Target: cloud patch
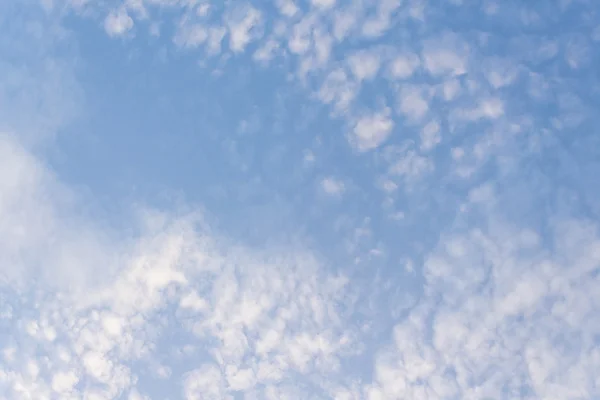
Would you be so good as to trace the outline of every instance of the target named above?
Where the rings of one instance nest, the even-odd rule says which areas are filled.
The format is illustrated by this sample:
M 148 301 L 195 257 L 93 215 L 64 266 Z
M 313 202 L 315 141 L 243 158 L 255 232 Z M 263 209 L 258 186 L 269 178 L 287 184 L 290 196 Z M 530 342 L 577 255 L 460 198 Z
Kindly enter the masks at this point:
M 172 345 L 160 339 L 170 332 L 187 332 L 187 340 L 178 344 L 181 349 L 189 348 L 190 355 L 183 355 L 188 371 L 181 374 L 172 374 L 167 378 L 181 381 L 185 398 L 225 398 L 235 392 L 257 390 L 290 381 L 295 374 L 305 375 L 315 370 L 325 375 L 335 373 L 340 367 L 340 356 L 352 353 L 353 332 L 343 327 L 341 310 L 352 305 L 345 298 L 346 277 L 328 272 L 311 254 L 292 248 L 261 253 L 227 243 L 227 239 L 210 236 L 196 215 L 177 217 L 150 210 L 141 213 L 139 236 L 128 238 L 125 242 L 103 238 L 113 233 L 96 230 L 93 223 L 80 220 L 76 232 L 84 233 L 90 243 L 82 248 L 64 219 L 54 218 L 61 211 L 60 191 L 46 189 L 60 186 L 49 171 L 24 148 L 5 136 L 1 143 L 9 156 L 2 159 L 11 171 L 20 171 L 23 175 L 4 175 L 1 180 L 5 201 L 0 207 L 1 215 L 9 215 L 16 201 L 22 205 L 25 197 L 31 202 L 24 214 L 13 215 L 2 228 L 1 235 L 14 235 L 13 230 L 28 226 L 21 242 L 3 242 L 3 292 L 30 268 L 28 260 L 17 257 L 22 253 L 35 254 L 42 266 L 42 276 L 60 275 L 54 286 L 47 280 L 39 282 L 37 292 L 47 298 L 30 317 L 6 313 L 12 327 L 8 335 L 15 340 L 13 348 L 20 358 L 5 358 L 0 375 L 0 388 L 12 398 L 20 398 L 24 386 L 35 397 L 50 395 L 113 398 L 128 392 L 135 399 L 134 383 L 144 370 L 135 368 L 138 362 L 148 363 L 171 352 Z M 50 222 L 34 225 L 23 220 L 29 212 L 40 217 L 43 203 Z M 30 302 L 35 295 L 21 278 L 21 289 L 15 301 Z M 38 360 L 34 368 L 37 382 L 34 387 L 29 374 L 23 370 L 28 356 Z M 53 236 L 59 253 L 45 247 L 45 240 Z M 101 254 L 112 254 L 113 269 L 108 262 L 100 266 Z M 37 193 L 44 193 L 42 202 L 36 203 Z M 97 281 L 98 272 L 109 273 Z
M 341 181 L 332 177 L 328 177 L 321 180 L 321 187 L 324 192 L 329 195 L 336 196 L 343 194 L 346 189 L 345 184 Z
M 351 143 L 361 152 L 375 149 L 385 142 L 391 133 L 394 127 L 394 123 L 391 117 L 391 110 L 387 108 L 377 112 L 363 116 L 356 121 L 350 139 Z
M 104 21 L 104 28 L 107 34 L 112 37 L 116 37 L 123 36 L 129 32 L 134 26 L 134 21 L 129 15 L 125 7 L 122 7 L 118 9 L 110 12 L 106 17 Z

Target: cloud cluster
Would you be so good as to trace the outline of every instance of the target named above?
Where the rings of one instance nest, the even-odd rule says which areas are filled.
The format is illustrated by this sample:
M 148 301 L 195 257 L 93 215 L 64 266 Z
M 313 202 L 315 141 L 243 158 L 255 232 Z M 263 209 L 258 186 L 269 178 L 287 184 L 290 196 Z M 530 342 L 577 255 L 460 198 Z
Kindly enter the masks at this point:
M 515 135 L 527 124 L 544 130 L 545 124 L 534 117 L 548 101 L 561 109 L 561 116 L 555 119 L 554 126 L 579 126 L 585 117 L 566 104 L 581 104 L 582 88 L 569 86 L 573 79 L 559 71 L 568 70 L 594 80 L 589 71 L 595 28 L 586 14 L 590 6 L 580 2 L 549 1 L 534 7 L 513 4 L 501 7 L 495 2 L 451 2 L 443 6 L 421 1 L 348 2 L 308 2 L 280 1 L 272 8 L 250 3 L 220 6 L 209 2 L 180 2 L 168 0 L 127 1 L 105 10 L 107 21 L 130 14 L 133 22 L 152 26 L 169 24 L 160 18 L 166 10 L 174 16 L 172 40 L 176 46 L 187 49 L 218 70 L 223 64 L 242 60 L 245 53 L 262 67 L 293 76 L 296 84 L 304 88 L 307 95 L 323 103 L 344 125 L 348 145 L 358 152 L 396 154 L 387 166 L 381 165 L 378 178 L 392 182 L 404 191 L 406 176 L 411 170 L 419 171 L 411 175 L 414 183 L 439 171 L 458 170 L 461 179 L 472 180 L 509 144 L 516 142 Z M 579 23 L 577 29 L 553 30 L 543 16 L 558 15 L 568 11 Z M 396 212 L 401 211 L 399 195 L 384 194 L 387 204 L 395 203 Z M 454 26 L 453 13 L 460 16 L 462 26 L 477 25 L 471 32 Z M 455 149 L 443 149 L 449 157 L 436 157 L 440 151 L 431 152 L 441 144 L 451 144 Z M 411 165 L 415 163 L 427 168 L 406 167 L 398 174 L 395 165 Z M 569 23 L 559 17 L 548 18 L 558 25 Z M 527 33 L 530 28 L 545 32 L 545 36 Z M 563 93 L 558 100 L 550 100 L 552 93 Z M 475 21 L 485 21 L 485 29 Z M 493 49 L 505 49 L 501 55 Z M 90 3 L 86 9 L 97 7 Z
M 414 0 L 346 3 L 328 0 L 306 2 L 278 1 L 273 5 L 165 0 L 126 0 L 108 4 L 73 0 L 34 7 L 40 26 L 4 23 L 24 43 L 43 42 L 32 49 L 0 39 L 0 72 L 0 127 L 0 141 L 0 332 L 0 397 L 8 399 L 287 399 L 592 399 L 600 396 L 600 239 L 598 190 L 594 181 L 599 169 L 593 107 L 598 80 L 590 69 L 597 57 L 591 46 L 600 39 L 589 2 L 545 1 L 540 6 L 453 1 L 443 5 Z M 318 171 L 318 190 L 337 197 L 334 230 L 348 235 L 337 239 L 363 268 L 335 264 L 303 242 L 249 247 L 215 230 L 200 212 L 131 207 L 127 232 L 85 214 L 94 201 L 64 182 L 45 162 L 44 151 L 30 137 L 59 130 L 76 116 L 79 91 L 70 62 L 58 50 L 70 36 L 60 23 L 66 3 L 82 18 L 94 18 L 110 37 L 131 40 L 147 25 L 154 35 L 161 35 L 165 13 L 175 20 L 164 32 L 178 50 L 193 53 L 215 68 L 236 60 L 281 72 L 342 123 L 352 165 L 331 164 Z M 316 169 L 324 165 L 311 149 L 301 148 L 305 163 Z M 15 14 L 8 2 L 0 6 L 0 15 Z M 581 22 L 573 29 L 563 15 Z M 347 200 L 357 207 L 340 210 Z M 499 28 L 486 32 L 480 23 Z M 474 29 L 460 28 L 467 19 Z
M 108 399 L 126 395 L 133 399 L 158 396 L 160 389 L 151 390 L 149 378 L 177 393 L 176 398 L 232 398 L 239 392 L 250 398 L 277 398 L 314 396 L 318 398 L 383 399 L 509 398 L 548 399 L 595 398 L 600 392 L 596 373 L 600 368 L 597 340 L 600 330 L 599 301 L 600 239 L 597 223 L 585 219 L 561 218 L 552 221 L 550 238 L 508 219 L 500 201 L 517 193 L 498 195 L 495 186 L 484 186 L 473 191 L 464 205 L 465 211 L 443 235 L 421 265 L 424 282 L 421 298 L 394 327 L 390 342 L 376 342 L 375 354 L 363 353 L 377 328 L 357 321 L 376 321 L 355 302 L 362 296 L 369 297 L 367 281 L 355 280 L 327 268 L 313 255 L 299 247 L 260 250 L 241 247 L 214 233 L 195 215 L 175 216 L 150 210 L 141 212 L 139 234 L 120 246 L 90 222 L 80 221 L 77 232 L 89 232 L 85 243 L 75 241 L 68 220 L 51 218 L 60 210 L 63 197 L 56 181 L 38 160 L 6 135 L 2 137 L 3 160 L 8 160 L 2 180 L 2 264 L 3 285 L 1 323 L 6 333 L 2 342 L 0 389 L 6 398 L 79 398 Z M 39 285 L 15 285 L 15 273 L 31 267 L 39 264 Z M 351 364 L 360 357 L 372 363 L 372 377 L 366 364 L 358 372 Z M 63 276 L 62 280 L 48 286 L 49 276 Z M 21 214 L 15 208 L 15 201 L 25 205 Z M 34 261 L 20 256 L 26 253 L 36 255 Z M 40 226 L 27 218 L 42 218 Z M 96 279 L 76 279 L 77 274 Z M 53 236 L 52 249 L 45 244 Z
M 549 245 L 537 232 L 507 223 L 500 213 L 486 207 L 486 225 L 465 225 L 461 218 L 453 229 L 443 235 L 437 246 L 427 257 L 423 266 L 425 284 L 422 302 L 394 329 L 393 340 L 377 357 L 373 384 L 366 390 L 366 398 L 373 399 L 405 398 L 410 399 L 484 398 L 561 399 L 595 398 L 600 388 L 596 376 L 588 372 L 600 369 L 597 347 L 600 319 L 596 290 L 600 284 L 597 273 L 600 267 L 600 240 L 597 223 L 583 220 L 560 220 L 554 225 Z
M 104 27 L 108 35 L 113 37 L 122 36 L 132 29 L 134 24 L 132 18 L 128 14 L 126 8 L 122 8 L 111 12 L 106 18 L 104 22 Z
M 176 217 L 150 211 L 142 212 L 139 235 L 120 243 L 114 233 L 102 231 L 91 222 L 84 220 L 74 227 L 65 219 L 55 217 L 61 212 L 63 190 L 39 161 L 7 136 L 2 136 L 3 169 L 2 184 L 2 276 L 6 286 L 1 291 L 8 294 L 2 316 L 7 332 L 4 342 L 0 389 L 10 398 L 81 398 L 114 398 L 133 389 L 142 374 L 161 374 L 178 381 L 187 398 L 226 398 L 232 391 L 273 390 L 272 386 L 287 381 L 294 386 L 293 376 L 318 372 L 325 375 L 340 370 L 340 356 L 354 353 L 352 332 L 342 324 L 348 303 L 345 295 L 346 277 L 324 271 L 315 257 L 300 249 L 272 249 L 263 252 L 244 248 L 217 237 L 195 216 Z M 174 347 L 169 335 L 179 331 L 186 338 Z M 144 363 L 159 366 L 166 356 L 166 365 L 153 371 L 138 367 Z M 172 372 L 180 362 L 187 370 Z M 39 285 L 30 285 L 35 275 Z M 72 202 L 69 209 L 81 208 Z

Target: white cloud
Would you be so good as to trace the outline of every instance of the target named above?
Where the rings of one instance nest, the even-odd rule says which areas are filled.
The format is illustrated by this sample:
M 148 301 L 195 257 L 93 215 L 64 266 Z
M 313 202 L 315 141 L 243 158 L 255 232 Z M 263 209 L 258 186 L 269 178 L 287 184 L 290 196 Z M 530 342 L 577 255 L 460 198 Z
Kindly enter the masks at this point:
M 504 392 L 515 398 L 588 398 L 598 392 L 594 377 L 585 372 L 599 368 L 594 336 L 600 326 L 594 321 L 584 325 L 581 319 L 598 313 L 598 303 L 593 288 L 600 285 L 597 277 L 588 274 L 600 267 L 600 240 L 597 226 L 585 221 L 563 221 L 555 226 L 553 251 L 543 248 L 542 239 L 536 232 L 507 224 L 488 194 L 480 209 L 463 218 L 473 220 L 475 213 L 486 221 L 476 225 L 464 224 L 462 217 L 440 240 L 436 248 L 425 260 L 424 269 L 426 295 L 419 306 L 413 309 L 406 320 L 396 325 L 392 344 L 377 356 L 374 384 L 365 387 L 365 397 L 387 399 L 497 398 Z M 574 387 L 571 382 L 576 376 L 579 383 Z
M 331 53 L 333 40 L 327 32 L 321 29 L 314 28 L 311 34 L 312 38 L 308 43 L 311 45 L 306 49 L 307 51 L 301 57 L 298 76 L 299 75 L 300 79 L 304 79 L 308 73 L 327 66 Z
M 383 191 L 387 193 L 391 193 L 395 192 L 398 188 L 398 185 L 392 180 L 385 178 L 379 180 L 379 186 Z
M 565 58 L 568 64 L 571 68 L 576 69 L 580 68 L 588 64 L 590 60 L 590 44 L 587 37 L 583 35 L 576 35 L 578 36 L 571 37 L 566 49 L 565 50 Z
M 226 29 L 222 27 L 211 27 L 208 31 L 208 37 L 206 41 L 206 49 L 209 56 L 216 55 L 220 53 L 222 49 L 222 43 L 224 38 L 226 34 Z
M 227 25 L 229 33 L 229 48 L 235 53 L 243 52 L 248 44 L 260 35 L 259 31 L 262 18 L 261 12 L 253 7 L 241 7 L 235 10 L 227 19 Z
M 421 178 L 426 174 L 432 171 L 434 167 L 432 160 L 427 157 L 420 155 L 413 149 L 401 149 L 393 159 L 389 171 L 391 174 L 403 177 L 407 183 L 411 183 L 417 179 Z
M 185 400 L 208 400 L 233 399 L 233 396 L 227 395 L 226 385 L 222 378 L 221 371 L 215 365 L 206 365 L 198 369 L 192 371 L 188 373 L 185 379 L 184 388 Z
M 348 58 L 349 66 L 356 79 L 360 81 L 374 79 L 379 70 L 381 62 L 381 56 L 375 51 L 360 51 L 353 54 Z
M 298 12 L 299 10 L 293 0 L 277 0 L 276 2 L 279 12 L 283 15 L 288 16 L 286 17 L 291 17 L 295 16 Z
M 255 52 L 253 56 L 254 59 L 259 62 L 266 63 L 274 57 L 275 53 L 279 48 L 279 43 L 272 39 L 267 41 L 264 45 Z
M 440 126 L 439 122 L 435 121 L 431 121 L 424 126 L 421 132 L 421 150 L 427 151 L 432 149 L 436 146 L 441 142 Z
M 104 21 L 104 27 L 106 32 L 109 36 L 114 37 L 123 36 L 133 28 L 134 24 L 133 20 L 128 14 L 126 8 L 123 7 L 116 10 L 111 11 L 107 16 Z
M 362 35 L 368 38 L 376 38 L 382 36 L 390 27 L 392 22 L 391 19 L 393 13 L 401 4 L 401 0 L 384 0 L 377 3 L 377 10 L 375 16 L 368 19 L 363 23 L 362 30 Z
M 461 86 L 460 82 L 456 79 L 449 79 L 444 82 L 441 87 L 441 95 L 445 101 L 454 101 L 457 96 L 461 90 Z
M 131 390 L 128 397 L 128 400 L 150 400 L 150 398 L 141 394 L 140 394 L 138 390 L 134 388 L 134 389 Z
M 530 228 L 526 218 L 510 220 L 504 213 L 523 206 L 529 193 L 501 194 L 516 185 L 507 178 L 496 191 L 492 182 L 470 192 L 432 251 L 418 242 L 424 265 L 402 262 L 409 272 L 422 272 L 422 298 L 403 320 L 380 304 L 361 305 L 365 281 L 351 281 L 328 270 L 303 247 L 251 249 L 218 236 L 198 216 L 144 211 L 132 224 L 138 233 L 127 238 L 76 214 L 81 196 L 63 184 L 14 136 L 1 136 L 0 145 L 0 274 L 9 285 L 0 286 L 0 319 L 9 333 L 0 371 L 0 392 L 12 398 L 68 398 L 103 399 L 129 396 L 130 400 L 145 398 L 133 386 L 143 386 L 145 373 L 181 388 L 186 398 L 233 398 L 241 393 L 248 398 L 307 398 L 321 394 L 323 398 L 358 399 L 527 398 L 594 398 L 598 396 L 598 331 L 600 243 L 596 222 L 567 217 L 578 197 L 574 191 L 546 204 L 559 207 L 563 215 L 539 215 L 553 229 Z M 410 193 L 410 183 L 424 177 L 438 165 L 423 154 L 441 144 L 440 123 L 449 128 L 454 148 L 448 149 L 456 164 L 441 172 L 447 180 L 455 173 L 467 178 L 494 156 L 511 135 L 529 125 L 510 119 L 505 107 L 511 103 L 502 90 L 492 96 L 480 91 L 513 85 L 521 71 L 513 60 L 477 59 L 476 49 L 456 38 L 422 38 L 416 29 L 415 40 L 423 43 L 421 58 L 404 54 L 388 65 L 390 76 L 407 80 L 420 67 L 435 81 L 430 88 L 403 83 L 399 88 L 398 111 L 420 130 L 401 147 L 390 146 L 369 156 L 367 168 L 381 168 L 382 152 L 385 172 L 377 171 L 389 211 L 404 228 L 424 204 Z M 357 25 L 368 38 L 382 35 L 390 26 L 400 2 L 379 2 L 374 16 L 364 21 L 360 9 L 310 11 L 298 26 L 298 37 L 286 38 L 288 21 L 302 13 L 294 4 L 281 2 L 280 30 L 257 43 L 256 59 L 268 61 L 286 40 L 301 70 L 313 72 L 319 99 L 352 124 L 349 142 L 361 153 L 381 147 L 399 122 L 393 120 L 385 99 L 377 98 L 380 112 L 357 114 L 361 79 L 373 79 L 381 67 L 381 59 L 349 58 L 333 43 L 352 36 Z M 264 28 L 262 11 L 233 13 L 226 6 L 226 26 L 193 23 L 180 45 L 201 46 L 216 55 L 228 31 L 230 52 L 243 52 Z M 529 79 L 537 102 L 554 102 L 547 94 L 557 93 L 559 115 L 551 128 L 578 127 L 586 113 L 583 95 L 561 93 L 564 83 L 540 67 L 539 80 Z M 585 67 L 587 44 L 549 42 L 528 59 L 552 61 L 562 48 L 568 66 L 577 69 Z M 372 238 L 371 254 L 382 254 L 377 230 L 347 225 L 354 235 L 350 253 L 364 260 L 360 245 Z M 342 193 L 346 185 L 332 177 L 319 182 L 325 192 Z M 471 122 L 493 126 L 471 137 L 466 129 Z M 419 1 L 407 4 L 415 18 L 427 18 Z M 390 320 L 396 325 L 389 346 L 380 346 Z M 161 7 L 187 6 L 197 11 L 196 3 L 163 0 Z M 435 202 L 445 203 L 443 188 L 430 191 Z M 430 220 L 423 220 L 414 232 L 429 228 Z M 376 354 L 372 378 L 369 374 L 372 353 Z M 3 97 L 1 105 L 10 107 L 12 98 Z M 333 24 L 333 37 L 322 26 Z M 314 163 L 314 155 L 306 153 L 305 161 Z M 440 110 L 434 100 L 444 100 Z
M 304 165 L 311 165 L 316 161 L 316 157 L 314 153 L 313 152 L 309 150 L 305 150 L 303 156 L 303 161 Z
M 339 68 L 330 72 L 324 81 L 318 93 L 319 99 L 325 103 L 333 106 L 335 111 L 341 114 L 345 114 L 357 95 L 357 91 L 358 89 L 356 83 L 350 80 L 345 70 Z
M 55 373 L 52 379 L 52 389 L 56 392 L 62 394 L 72 391 L 75 386 L 79 380 L 77 374 L 72 371 L 66 372 L 59 372 Z
M 422 54 L 423 66 L 434 76 L 447 74 L 456 76 L 467 73 L 468 59 L 468 50 L 467 46 L 463 44 L 454 36 L 449 35 L 439 40 L 432 40 L 425 42 Z
M 227 379 L 230 388 L 235 391 L 246 391 L 252 388 L 256 385 L 256 377 L 254 372 L 251 368 L 247 368 L 240 370 L 234 366 L 229 366 L 226 371 Z
M 177 33 L 173 40 L 175 44 L 181 47 L 192 48 L 197 47 L 202 44 L 208 39 L 209 35 L 207 28 L 203 25 L 198 23 L 196 24 L 185 24 L 178 27 Z
M 292 53 L 300 55 L 307 53 L 313 45 L 312 40 L 312 35 L 316 21 L 316 17 L 309 16 L 304 18 L 295 24 L 294 25 L 287 40 L 289 49 Z
M 486 78 L 491 86 L 496 89 L 513 84 L 518 76 L 519 69 L 510 60 L 506 60 L 499 58 L 491 58 L 485 63 L 484 72 Z
M 330 195 L 337 196 L 342 194 L 346 190 L 345 184 L 341 181 L 332 177 L 328 177 L 321 180 L 321 184 L 322 190 L 326 193 Z
M 336 0 L 310 0 L 312 5 L 315 7 L 323 9 L 329 9 L 333 7 L 336 3 Z
M 388 137 L 391 133 L 394 126 L 394 122 L 391 118 L 391 111 L 387 108 L 374 114 L 361 117 L 355 124 L 350 141 L 359 151 L 366 151 L 374 149 L 380 146 Z
M 196 9 L 196 15 L 200 17 L 205 17 L 209 15 L 211 11 L 211 4 L 207 3 L 202 3 L 198 5 Z
M 128 390 L 137 381 L 130 365 L 137 360 L 151 360 L 167 349 L 157 348 L 163 328 L 168 332 L 189 330 L 191 336 L 187 343 L 178 343 L 179 348 L 210 345 L 210 363 L 201 368 L 196 362 L 185 377 L 170 375 L 167 379 L 183 379 L 186 398 L 228 398 L 234 390 L 249 391 L 290 379 L 290 375 L 317 370 L 326 375 L 336 370 L 341 355 L 351 350 L 351 341 L 336 310 L 344 301 L 345 277 L 329 275 L 311 255 L 297 251 L 259 254 L 255 251 L 216 241 L 198 228 L 198 219 L 193 216 L 177 219 L 161 213 L 145 212 L 140 215 L 140 236 L 118 244 L 116 240 L 104 240 L 105 231 L 95 230 L 93 222 L 81 220 L 77 228 L 78 234 L 84 233 L 102 253 L 116 255 L 117 268 L 89 268 L 104 259 L 92 253 L 83 252 L 93 260 L 82 258 L 76 241 L 72 247 L 68 219 L 52 219 L 52 224 L 43 224 L 51 230 L 38 232 L 39 240 L 29 233 L 19 245 L 27 252 L 41 257 L 46 273 L 51 275 L 65 268 L 65 275 L 58 286 L 39 286 L 40 293 L 56 292 L 37 310 L 37 316 L 26 323 L 14 321 L 11 334 L 22 336 L 15 350 L 24 361 L 28 355 L 47 358 L 49 363 L 39 369 L 40 385 L 33 397 L 42 399 L 45 390 L 90 398 L 112 398 Z M 60 185 L 44 167 L 23 148 L 5 137 L 2 143 L 10 156 L 0 158 L 8 166 L 1 171 L 21 171 L 24 176 L 9 174 L 0 177 L 5 202 L 0 205 L 0 215 L 7 215 L 13 201 L 20 201 L 22 193 L 29 193 L 27 209 L 39 218 L 41 204 L 46 205 L 50 216 L 64 212 L 57 197 Z M 77 264 L 53 263 L 53 253 L 45 248 L 44 242 L 51 235 L 56 238 L 55 247 L 61 248 L 62 260 L 79 259 Z M 9 393 L 16 395 L 19 379 L 25 379 L 18 370 L 7 364 Z M 169 303 L 180 304 L 168 327 L 161 321 L 160 310 Z M 14 215 L 11 226 L 19 226 L 26 215 Z M 13 268 L 24 269 L 26 260 L 14 259 Z M 109 273 L 103 279 L 95 280 L 97 270 Z M 93 387 L 76 385 L 78 381 L 95 382 Z M 81 287 L 73 293 L 73 284 Z M 0 254 L 13 254 L 11 249 Z M 24 329 L 32 333 L 24 337 Z
M 44 271 L 36 270 L 43 259 L 48 265 L 54 261 L 45 255 L 27 251 L 28 247 L 45 248 L 48 239 L 56 235 L 57 214 L 52 204 L 48 204 L 43 200 L 50 192 L 59 203 L 68 202 L 69 197 L 45 170 L 42 165 L 17 142 L 15 136 L 0 135 L 0 183 L 0 191 L 4 194 L 0 200 L 0 259 L 0 269 L 1 273 L 19 281 L 25 281 L 37 275 L 50 280 L 65 278 L 71 272 L 52 271 L 51 275 Z
M 403 85 L 399 92 L 399 111 L 410 120 L 420 120 L 426 115 L 429 110 L 428 96 L 424 89 L 420 87 L 409 85 Z
M 316 72 L 322 69 L 326 70 L 330 69 L 329 61 L 334 42 L 334 38 L 330 35 L 327 28 L 322 22 L 317 14 L 309 13 L 295 23 L 288 30 L 287 37 L 283 40 L 287 42 L 287 47 L 291 53 L 298 57 L 298 77 L 301 81 L 305 80 L 309 72 Z
M 125 0 L 125 4 L 124 2 L 126 8 L 133 11 L 137 16 L 137 17 L 141 19 L 145 19 L 149 18 L 148 12 L 144 4 L 143 0 Z
M 337 8 L 333 13 L 333 35 L 336 39 L 339 42 L 345 39 L 351 32 L 355 28 L 359 18 L 359 11 L 354 8 L 350 7 L 351 8 L 343 9 Z
M 504 106 L 503 101 L 498 98 L 490 98 L 486 99 L 480 99 L 475 107 L 468 109 L 456 110 L 454 114 L 457 118 L 472 121 L 478 120 L 483 118 L 492 119 L 496 119 L 504 115 Z
M 401 55 L 397 56 L 390 64 L 389 69 L 391 74 L 394 78 L 405 79 L 411 77 L 416 69 L 419 67 L 420 63 L 418 56 L 414 54 L 408 53 L 409 54 Z

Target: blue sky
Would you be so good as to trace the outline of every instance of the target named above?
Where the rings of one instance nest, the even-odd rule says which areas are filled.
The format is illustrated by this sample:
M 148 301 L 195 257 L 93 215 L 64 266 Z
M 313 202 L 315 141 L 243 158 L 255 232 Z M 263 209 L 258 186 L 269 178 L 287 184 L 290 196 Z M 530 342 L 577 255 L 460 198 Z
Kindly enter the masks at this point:
M 341 400 L 426 399 L 600 399 L 600 196 L 599 65 L 600 7 L 592 0 L 497 1 L 355 0 L 212 2 L 205 0 L 8 0 L 0 3 L 0 397 L 8 399 L 334 399 Z

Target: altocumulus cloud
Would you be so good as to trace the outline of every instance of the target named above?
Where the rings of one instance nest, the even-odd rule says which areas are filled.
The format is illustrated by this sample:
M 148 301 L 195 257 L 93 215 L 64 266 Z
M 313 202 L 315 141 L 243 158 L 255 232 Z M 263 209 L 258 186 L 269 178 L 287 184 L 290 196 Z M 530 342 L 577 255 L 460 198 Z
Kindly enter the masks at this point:
M 403 399 L 593 399 L 600 396 L 600 267 L 599 194 L 595 180 L 600 171 L 596 112 L 598 79 L 593 71 L 598 55 L 600 9 L 592 2 L 470 2 L 382 1 L 377 3 L 329 1 L 222 4 L 192 1 L 150 0 L 99 2 L 69 0 L 3 4 L 1 53 L 0 106 L 0 396 L 7 399 Z M 277 89 L 301 92 L 307 105 L 318 107 L 338 127 L 310 137 L 310 145 L 297 145 L 298 170 L 313 181 L 296 190 L 315 204 L 312 213 L 328 213 L 335 228 L 326 243 L 339 241 L 348 253 L 344 262 L 327 256 L 328 247 L 297 239 L 253 246 L 216 229 L 207 213 L 187 204 L 161 208 L 138 202 L 128 209 L 127 230 L 99 220 L 84 211 L 97 200 L 65 178 L 47 160 L 52 149 L 64 143 L 63 129 L 85 115 L 84 89 L 77 74 L 77 30 L 66 28 L 73 19 L 96 28 L 135 51 L 135 37 L 147 31 L 160 37 L 166 64 L 174 54 L 192 54 L 216 76 L 236 68 L 284 74 L 288 80 Z M 335 210 L 314 191 L 337 196 Z M 261 122 L 273 110 L 257 110 Z

